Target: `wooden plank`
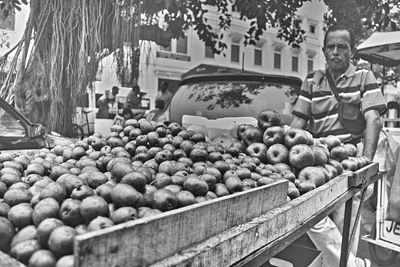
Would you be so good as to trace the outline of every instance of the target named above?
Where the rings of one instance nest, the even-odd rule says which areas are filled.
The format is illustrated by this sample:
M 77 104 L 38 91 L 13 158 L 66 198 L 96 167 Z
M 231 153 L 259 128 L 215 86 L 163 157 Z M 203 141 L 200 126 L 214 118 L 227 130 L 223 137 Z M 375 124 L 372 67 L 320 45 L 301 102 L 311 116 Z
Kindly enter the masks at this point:
M 26 267 L 26 265 L 25 265 L 13 258 L 7 254 L 1 251 L 0 252 L 0 267 Z
M 352 187 L 360 186 L 362 184 L 370 177 L 376 174 L 377 174 L 379 167 L 379 163 L 377 162 L 373 162 L 369 164 L 358 170 L 354 172 L 354 175 L 349 175 L 349 186 Z
M 322 211 L 334 201 L 336 201 L 348 191 L 348 179 L 347 175 L 340 175 L 327 183 L 295 199 L 280 207 L 274 209 L 246 223 L 233 228 L 219 235 L 214 236 L 199 244 L 174 255 L 164 260 L 158 262 L 151 266 L 229 266 L 249 255 L 267 244 L 273 242 L 287 233 L 306 223 L 308 220 L 318 212 Z
M 144 218 L 98 231 L 78 236 L 75 241 L 75 266 L 142 266 L 154 263 L 190 247 L 231 228 L 247 222 L 274 208 L 281 206 L 286 202 L 288 181 L 282 180 L 268 185 L 201 203 L 163 213 L 150 218 Z

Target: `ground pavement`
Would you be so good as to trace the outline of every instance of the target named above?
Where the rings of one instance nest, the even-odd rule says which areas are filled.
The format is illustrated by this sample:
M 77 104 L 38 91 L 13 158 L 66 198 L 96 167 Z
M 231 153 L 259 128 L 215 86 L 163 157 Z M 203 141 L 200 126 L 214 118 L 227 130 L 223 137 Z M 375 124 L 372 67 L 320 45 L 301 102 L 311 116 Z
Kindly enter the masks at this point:
M 366 200 L 363 204 L 361 213 L 362 211 L 361 230 L 360 228 L 361 235 L 365 235 L 370 233 L 372 226 L 375 221 L 375 212 L 373 207 L 370 203 L 372 202 Z M 381 266 L 373 262 L 373 260 L 370 255 L 369 250 L 369 243 L 361 239 L 360 238 L 358 249 L 358 254 L 357 254 L 359 257 L 366 258 L 370 259 L 372 263 L 372 267 L 379 267 Z M 400 256 L 398 256 L 395 262 L 391 265 L 386 265 L 389 267 L 400 267 Z

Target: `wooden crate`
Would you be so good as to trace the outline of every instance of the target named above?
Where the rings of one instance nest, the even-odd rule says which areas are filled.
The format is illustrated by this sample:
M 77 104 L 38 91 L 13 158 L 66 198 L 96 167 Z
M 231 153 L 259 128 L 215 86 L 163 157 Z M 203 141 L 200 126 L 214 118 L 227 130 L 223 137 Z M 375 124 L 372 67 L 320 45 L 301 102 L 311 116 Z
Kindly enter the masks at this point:
M 278 245 L 279 238 L 292 231 L 301 225 L 306 224 L 308 220 L 318 212 L 324 209 L 343 195 L 349 191 L 348 175 L 340 175 L 327 183 L 289 202 L 247 222 L 232 228 L 218 235 L 212 237 L 188 249 L 182 251 L 170 257 L 151 265 L 159 267 L 172 266 L 201 266 L 216 267 L 233 265 L 252 253 L 269 244 L 272 244 L 269 249 L 274 250 L 274 245 Z M 271 254 L 273 255 L 279 251 Z
M 349 175 L 349 185 L 350 187 L 354 187 L 362 185 L 368 178 L 378 173 L 379 167 L 379 163 L 377 162 L 373 162 L 371 163 L 356 171 L 355 171 L 353 175 Z
M 154 263 L 181 251 L 189 248 L 207 239 L 231 228 L 247 222 L 277 207 L 285 204 L 287 195 L 288 181 L 282 180 L 268 185 L 201 203 L 163 213 L 150 218 L 144 218 L 118 225 L 102 230 L 78 236 L 75 242 L 75 266 L 144 266 Z

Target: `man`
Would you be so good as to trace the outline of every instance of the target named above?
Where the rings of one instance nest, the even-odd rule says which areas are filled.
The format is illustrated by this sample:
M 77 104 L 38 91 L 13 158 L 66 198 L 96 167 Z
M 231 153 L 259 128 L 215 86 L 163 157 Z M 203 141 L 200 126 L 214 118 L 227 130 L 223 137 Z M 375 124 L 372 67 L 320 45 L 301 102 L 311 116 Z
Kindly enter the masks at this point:
M 114 118 L 118 112 L 119 109 L 122 108 L 120 102 L 119 104 L 116 98 L 117 94 L 118 96 L 119 89 L 117 86 L 113 86 L 111 91 L 111 95 L 109 90 L 106 90 L 104 95 L 100 97 L 97 103 L 99 110 L 97 113 L 96 118 L 110 119 L 114 119 Z
M 163 109 L 166 108 L 169 103 L 172 96 L 172 93 L 168 90 L 169 84 L 168 82 L 164 82 L 161 86 L 161 87 L 157 94 L 155 101 L 156 105 L 155 107 L 159 109 Z
M 142 92 L 141 94 L 139 85 L 134 85 L 131 91 L 129 91 L 128 95 L 127 95 L 125 104 L 125 108 L 134 109 L 139 109 L 141 108 L 141 104 Z
M 380 132 L 382 127 L 381 116 L 386 110 L 386 105 L 380 89 L 372 72 L 365 70 L 357 70 L 351 63 L 355 45 L 355 38 L 352 30 L 345 27 L 336 26 L 326 31 L 323 50 L 327 64 L 327 69 L 316 71 L 308 76 L 303 83 L 300 95 L 293 111 L 294 119 L 290 126 L 309 130 L 317 138 L 335 134 L 342 142 L 359 143 L 363 138 L 363 145 L 362 154 L 372 160 L 375 153 Z M 343 225 L 344 205 L 332 214 L 333 222 L 328 216 L 315 225 L 307 234 L 321 252 L 325 266 L 338 267 L 340 260 L 341 236 Z M 338 101 L 330 85 L 327 75 L 331 75 L 333 83 L 339 93 L 339 100 L 360 107 L 361 113 L 365 119 L 365 130 L 360 134 L 351 133 L 341 123 L 338 116 Z M 369 261 L 355 257 L 357 250 L 360 224 L 356 224 L 356 238 L 353 242 L 347 266 L 371 266 Z M 352 210 L 352 217 L 353 221 L 358 208 L 360 200 L 355 197 Z

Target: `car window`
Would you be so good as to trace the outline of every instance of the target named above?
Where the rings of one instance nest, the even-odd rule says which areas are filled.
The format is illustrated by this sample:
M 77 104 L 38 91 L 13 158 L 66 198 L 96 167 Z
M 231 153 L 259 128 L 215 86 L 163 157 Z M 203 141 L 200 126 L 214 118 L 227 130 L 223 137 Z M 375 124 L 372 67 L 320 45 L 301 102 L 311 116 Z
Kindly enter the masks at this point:
M 204 82 L 182 85 L 175 94 L 171 102 L 170 109 L 171 121 L 181 122 L 183 114 L 190 115 L 203 116 L 209 119 L 215 119 L 225 117 L 232 117 L 251 116 L 256 118 L 261 110 L 268 109 L 273 109 L 280 113 L 284 124 L 290 124 L 292 117 L 292 112 L 293 106 L 297 99 L 297 93 L 298 89 L 290 85 L 269 82 L 237 81 L 229 82 L 225 81 Z
M 19 121 L 17 120 L 10 114 L 0 107 L 0 136 L 13 137 L 22 137 L 26 135 L 26 133 L 25 128 L 21 125 Z

